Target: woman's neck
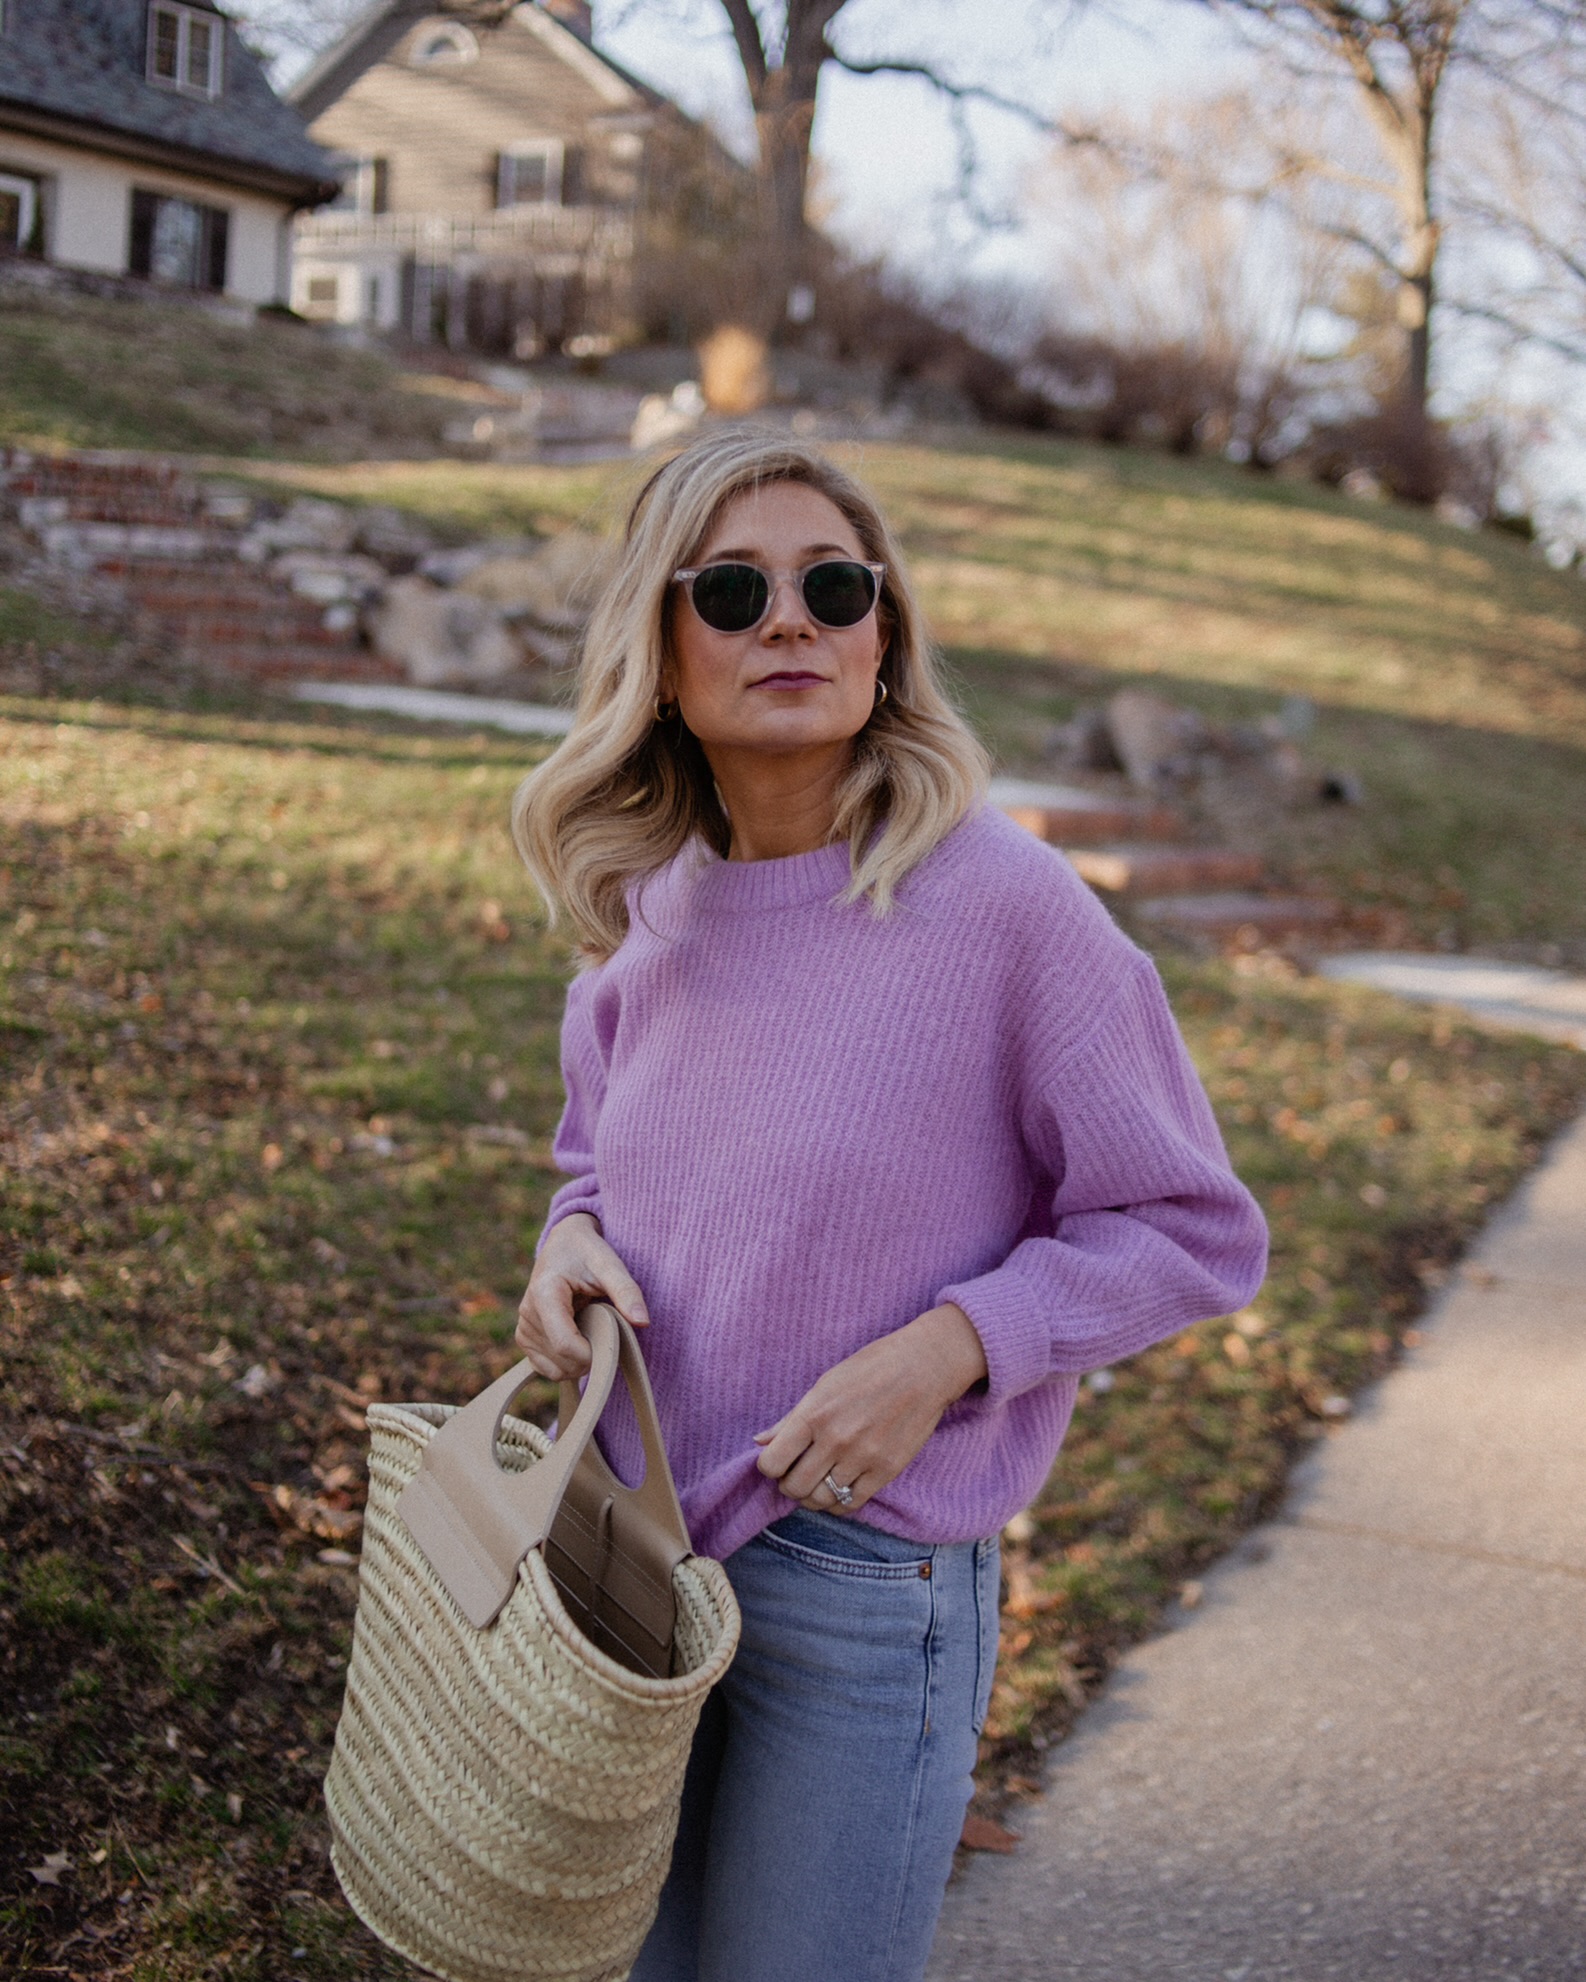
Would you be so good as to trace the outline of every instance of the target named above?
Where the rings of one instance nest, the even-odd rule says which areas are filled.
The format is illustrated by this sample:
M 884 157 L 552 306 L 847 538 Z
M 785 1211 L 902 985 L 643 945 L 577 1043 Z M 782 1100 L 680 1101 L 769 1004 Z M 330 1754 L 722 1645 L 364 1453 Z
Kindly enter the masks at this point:
M 851 743 L 845 742 L 815 751 L 770 755 L 765 752 L 706 751 L 730 825 L 729 860 L 747 862 L 786 858 L 816 850 L 830 842 L 835 821 L 838 791 L 851 759 Z

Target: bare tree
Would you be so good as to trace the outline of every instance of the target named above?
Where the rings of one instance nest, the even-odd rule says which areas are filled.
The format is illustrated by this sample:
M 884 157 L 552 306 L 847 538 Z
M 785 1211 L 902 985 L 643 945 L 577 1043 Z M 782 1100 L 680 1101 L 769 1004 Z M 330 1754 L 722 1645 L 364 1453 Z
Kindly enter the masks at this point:
M 809 280 L 818 261 L 817 240 L 809 215 L 811 143 L 821 79 L 832 66 L 857 76 L 892 75 L 917 79 L 930 87 L 951 109 L 960 149 L 960 191 L 969 193 L 974 178 L 975 150 L 969 113 L 976 108 L 1009 115 L 1040 131 L 1065 136 L 1068 128 L 1044 106 L 1001 88 L 973 72 L 981 44 L 969 32 L 972 12 L 959 0 L 946 0 L 934 10 L 918 3 L 898 12 L 888 32 L 905 45 L 868 53 L 841 33 L 847 0 L 701 0 L 725 16 L 753 115 L 760 208 L 760 263 L 751 276 L 755 299 L 744 310 L 766 332 L 780 321 L 790 291 Z M 1055 19 L 1077 13 L 1085 0 L 1027 0 L 1028 42 L 1039 47 Z M 611 12 L 615 23 L 664 9 L 677 18 L 676 0 L 625 0 Z M 949 55 L 932 52 L 929 17 L 933 12 L 948 28 Z
M 1324 222 L 1335 234 L 1375 259 L 1395 286 L 1397 315 L 1403 336 L 1402 392 L 1407 405 L 1424 418 L 1431 382 L 1431 356 L 1438 257 L 1443 227 L 1438 201 L 1438 136 L 1445 91 L 1457 64 L 1480 55 L 1478 0 L 1202 0 L 1248 27 L 1261 50 L 1304 82 L 1343 81 L 1367 122 L 1383 164 L 1393 225 L 1387 239 L 1352 218 Z M 1308 175 L 1337 176 L 1340 162 L 1329 148 L 1296 147 L 1283 162 L 1280 184 L 1293 185 Z
M 1347 387 L 1362 369 L 1336 348 L 1325 363 L 1313 348 L 1313 321 L 1341 319 L 1358 254 L 1316 227 L 1297 226 L 1262 195 L 1274 184 L 1277 126 L 1270 99 L 1238 90 L 1210 99 L 1168 97 L 1130 116 L 1114 113 L 1098 120 L 1089 145 L 1058 148 L 1034 187 L 1036 221 L 1045 250 L 1047 323 L 1022 376 L 1043 390 L 1067 425 L 1108 439 L 1153 441 L 1183 451 L 1206 448 L 1269 465 L 1296 446 L 1311 418 L 1350 409 Z
M 1541 6 L 1511 23 L 1502 68 L 1480 77 L 1464 109 L 1465 140 L 1448 160 L 1446 197 L 1454 229 L 1454 279 L 1448 284 L 1450 304 L 1460 315 L 1494 332 L 1502 346 L 1523 345 L 1577 365 L 1586 361 L 1586 9 Z

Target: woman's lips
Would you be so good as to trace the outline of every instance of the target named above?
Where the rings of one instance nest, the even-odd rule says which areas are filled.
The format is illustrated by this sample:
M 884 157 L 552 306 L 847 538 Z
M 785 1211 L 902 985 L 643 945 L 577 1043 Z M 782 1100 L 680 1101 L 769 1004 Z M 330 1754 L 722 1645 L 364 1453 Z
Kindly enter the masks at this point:
M 800 688 L 824 684 L 826 678 L 814 672 L 789 671 L 775 673 L 758 679 L 752 686 L 778 688 Z

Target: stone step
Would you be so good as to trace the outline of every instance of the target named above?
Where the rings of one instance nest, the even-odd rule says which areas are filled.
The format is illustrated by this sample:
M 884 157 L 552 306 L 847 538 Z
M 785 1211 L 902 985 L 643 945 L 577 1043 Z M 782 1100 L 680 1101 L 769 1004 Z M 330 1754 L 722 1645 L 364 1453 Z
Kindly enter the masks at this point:
M 243 646 L 258 646 L 282 641 L 301 648 L 315 648 L 331 654 L 359 651 L 361 644 L 356 629 L 326 628 L 320 620 L 289 614 L 260 614 L 255 616 L 190 621 L 156 618 L 154 623 L 159 632 L 196 656 Z
M 406 683 L 405 671 L 366 649 L 271 641 L 238 641 L 219 647 L 211 647 L 190 656 L 210 671 L 233 678 L 260 682 L 286 680 L 299 681 L 319 680 Z
M 1159 897 L 1222 889 L 1246 889 L 1256 887 L 1264 877 L 1264 863 L 1259 855 L 1222 848 L 1203 848 L 1159 844 L 1103 847 L 1065 847 L 1064 852 L 1083 879 L 1097 890 L 1125 895 Z
M 1176 808 L 1146 800 L 1114 798 L 1081 788 L 1010 779 L 993 779 L 988 794 L 991 802 L 1035 836 L 1060 847 L 1103 846 L 1115 841 L 1175 841 L 1187 835 L 1188 821 Z
M 188 606 L 203 607 L 250 599 L 276 598 L 288 595 L 286 588 L 256 566 L 229 563 L 221 568 L 163 564 L 129 564 L 123 572 L 129 591 L 140 600 L 180 609 Z
M 1337 903 L 1323 898 L 1229 891 L 1203 894 L 1188 894 L 1140 900 L 1133 910 L 1140 918 L 1187 935 L 1198 935 L 1220 940 L 1236 937 L 1248 930 L 1262 937 L 1308 932 L 1317 933 L 1341 922 L 1344 914 Z
M 195 502 L 164 497 L 158 492 L 117 491 L 98 494 L 76 492 L 69 494 L 23 496 L 15 504 L 18 522 L 34 535 L 64 524 L 106 524 L 180 530 L 193 526 L 201 517 L 200 506 Z

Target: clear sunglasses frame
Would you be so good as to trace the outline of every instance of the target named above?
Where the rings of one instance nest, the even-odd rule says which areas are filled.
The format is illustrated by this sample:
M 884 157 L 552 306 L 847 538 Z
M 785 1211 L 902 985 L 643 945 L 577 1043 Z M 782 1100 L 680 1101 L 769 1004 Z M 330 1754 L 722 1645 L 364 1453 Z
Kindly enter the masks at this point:
M 876 594 L 866 614 L 847 625 L 859 625 L 875 611 L 880 602 L 887 565 L 858 558 L 819 558 L 797 570 L 772 571 L 741 558 L 720 559 L 703 566 L 679 568 L 672 574 L 672 583 L 682 585 L 703 624 L 711 625 L 693 604 L 692 582 L 711 569 L 741 565 L 754 570 L 767 580 L 768 589 L 765 607 L 750 625 L 734 631 L 744 633 L 753 631 L 769 613 L 780 585 L 785 581 L 794 582 L 801 601 L 815 623 L 833 631 L 848 630 L 843 626 L 832 626 L 819 618 L 810 608 L 803 592 L 803 580 L 812 572 L 828 564 L 856 565 L 870 572 L 875 581 Z

